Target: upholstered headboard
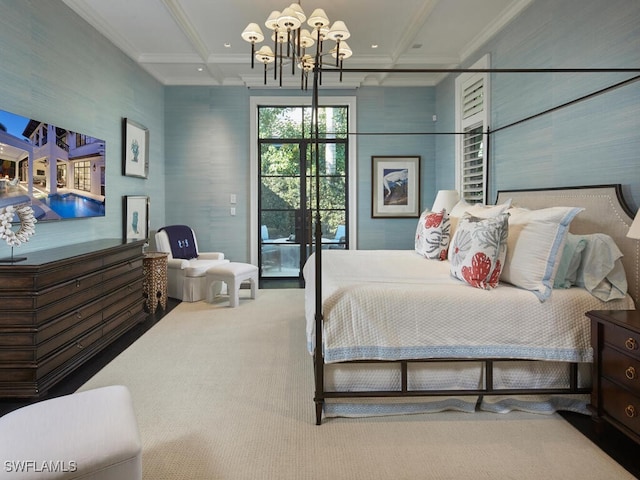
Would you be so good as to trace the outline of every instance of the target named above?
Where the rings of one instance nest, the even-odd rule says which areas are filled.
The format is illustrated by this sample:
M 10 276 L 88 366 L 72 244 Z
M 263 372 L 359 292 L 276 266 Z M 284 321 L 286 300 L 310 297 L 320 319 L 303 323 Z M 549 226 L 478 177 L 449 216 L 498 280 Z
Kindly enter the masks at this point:
M 621 185 L 604 185 L 602 186 L 574 187 L 543 189 L 515 190 L 502 190 L 498 192 L 496 204 L 502 203 L 511 197 L 513 205 L 532 209 L 536 209 L 554 206 L 571 206 L 584 207 L 584 211 L 577 215 L 571 224 L 570 231 L 576 234 L 605 233 L 612 237 L 624 255 L 622 259 L 628 282 L 628 291 L 635 301 L 636 307 L 640 309 L 640 240 L 629 239 L 626 235 L 633 220 L 634 215 L 622 196 Z

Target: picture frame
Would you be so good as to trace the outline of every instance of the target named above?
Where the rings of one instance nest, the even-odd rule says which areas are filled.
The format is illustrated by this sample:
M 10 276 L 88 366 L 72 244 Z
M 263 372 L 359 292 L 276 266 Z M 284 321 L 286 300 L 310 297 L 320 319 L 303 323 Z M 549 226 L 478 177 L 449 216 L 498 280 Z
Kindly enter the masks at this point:
M 420 218 L 420 156 L 372 156 L 372 218 Z
M 123 124 L 122 128 L 123 132 L 122 155 L 123 163 L 123 175 L 132 177 L 147 178 L 149 166 L 149 129 L 140 124 L 127 118 L 123 118 Z
M 150 200 L 148 196 L 123 196 L 123 208 L 124 212 L 123 221 L 123 233 L 124 241 L 127 242 L 138 240 L 148 240 L 149 232 L 149 210 Z

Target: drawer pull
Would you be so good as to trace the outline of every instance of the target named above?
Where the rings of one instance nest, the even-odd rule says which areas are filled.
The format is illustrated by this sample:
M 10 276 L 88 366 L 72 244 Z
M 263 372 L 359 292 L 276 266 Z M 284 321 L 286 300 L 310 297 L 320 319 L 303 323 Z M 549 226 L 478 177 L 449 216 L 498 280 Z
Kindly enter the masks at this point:
M 80 342 L 76 342 L 78 343 L 76 344 L 77 348 L 82 349 L 84 349 L 84 347 Z M 633 408 L 632 405 L 631 407 Z M 627 408 L 629 408 L 628 406 Z
M 625 371 L 625 376 L 630 380 L 634 380 L 636 377 L 636 372 L 634 367 L 633 366 L 629 366 Z
M 75 284 L 76 288 L 79 288 L 81 284 L 80 280 L 76 280 Z
M 82 319 L 82 315 L 81 311 L 77 311 L 76 314 L 76 318 L 78 319 Z
M 625 413 L 629 418 L 633 418 L 636 417 L 636 410 L 634 406 L 630 404 L 625 408 Z
M 625 341 L 625 347 L 629 350 L 635 350 L 637 347 L 637 343 L 635 339 L 631 337 Z

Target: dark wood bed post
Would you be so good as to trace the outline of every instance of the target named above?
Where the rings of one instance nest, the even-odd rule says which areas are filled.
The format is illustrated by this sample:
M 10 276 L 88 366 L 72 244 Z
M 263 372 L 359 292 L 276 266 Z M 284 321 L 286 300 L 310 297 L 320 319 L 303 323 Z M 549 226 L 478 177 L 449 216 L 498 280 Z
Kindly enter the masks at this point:
M 316 187 L 315 204 L 315 285 L 315 326 L 314 365 L 315 393 L 314 398 L 316 414 L 316 425 L 320 425 L 322 420 L 322 413 L 324 401 L 324 362 L 322 344 L 323 321 L 322 306 L 322 273 L 321 269 L 322 263 L 322 233 L 320 211 L 320 178 L 319 145 L 318 114 L 319 104 L 318 100 L 319 68 L 318 54 L 316 54 L 316 61 L 314 67 L 314 75 L 312 105 L 312 128 L 315 171 L 315 183 Z

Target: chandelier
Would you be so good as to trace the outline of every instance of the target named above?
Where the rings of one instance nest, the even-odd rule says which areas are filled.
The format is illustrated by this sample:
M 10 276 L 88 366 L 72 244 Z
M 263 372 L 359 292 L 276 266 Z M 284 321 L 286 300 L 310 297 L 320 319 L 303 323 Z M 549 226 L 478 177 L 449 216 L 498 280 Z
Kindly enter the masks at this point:
M 291 75 L 295 76 L 296 65 L 300 70 L 301 88 L 306 89 L 307 85 L 308 73 L 317 66 L 319 71 L 323 64 L 322 58 L 329 53 L 335 60 L 335 67 L 342 69 L 342 61 L 351 56 L 352 52 L 345 40 L 349 38 L 350 34 L 344 22 L 339 20 L 330 25 L 330 21 L 323 9 L 318 8 L 307 18 L 299 2 L 292 4 L 281 12 L 273 11 L 265 22 L 265 26 L 272 31 L 271 39 L 273 43 L 273 49 L 265 44 L 256 51 L 255 46 L 266 38 L 258 24 L 250 23 L 242 33 L 242 38 L 251 44 L 251 67 L 255 68 L 255 60 L 264 64 L 264 84 L 267 85 L 267 75 L 268 65 L 274 63 L 274 80 L 279 80 L 279 86 L 282 87 L 283 71 L 284 65 L 291 64 Z M 335 42 L 335 46 L 326 51 L 324 43 L 327 39 Z M 308 54 L 306 50 L 316 44 L 315 55 Z M 310 29 L 302 28 L 305 20 Z M 342 81 L 342 71 L 339 79 Z

